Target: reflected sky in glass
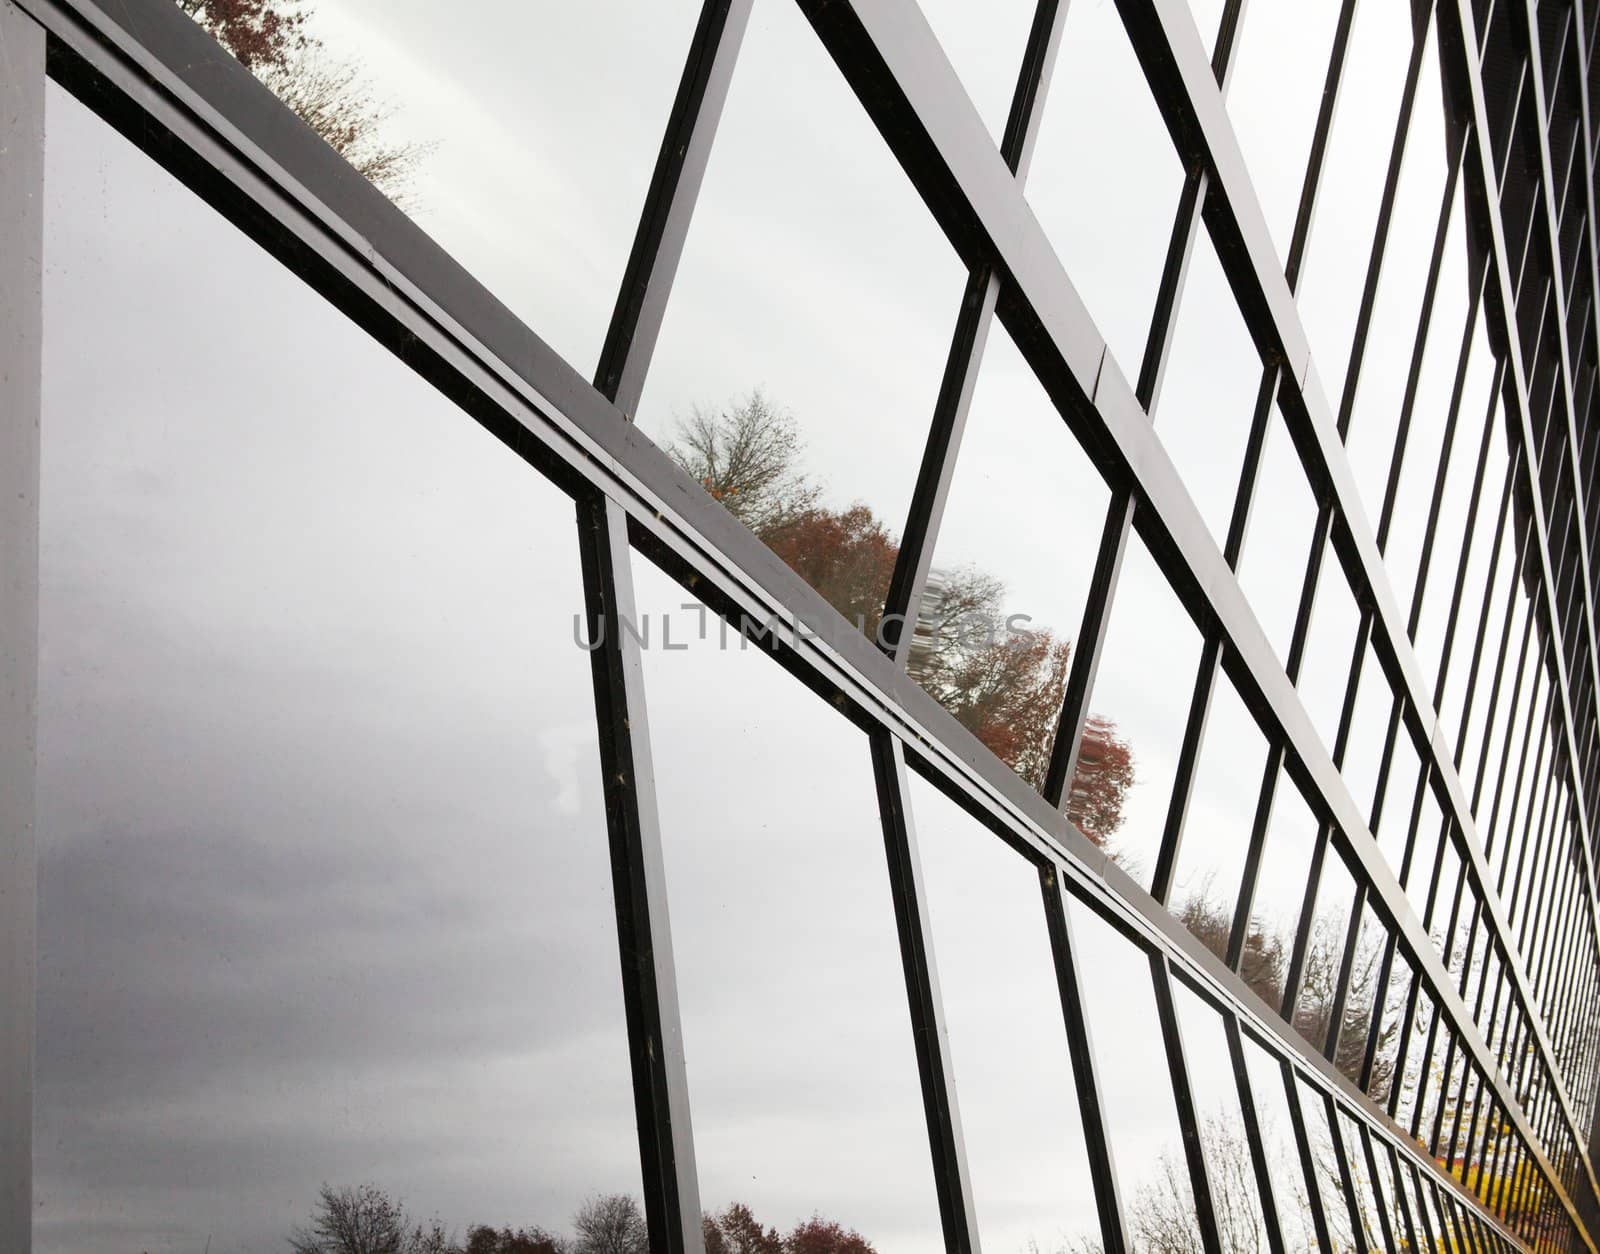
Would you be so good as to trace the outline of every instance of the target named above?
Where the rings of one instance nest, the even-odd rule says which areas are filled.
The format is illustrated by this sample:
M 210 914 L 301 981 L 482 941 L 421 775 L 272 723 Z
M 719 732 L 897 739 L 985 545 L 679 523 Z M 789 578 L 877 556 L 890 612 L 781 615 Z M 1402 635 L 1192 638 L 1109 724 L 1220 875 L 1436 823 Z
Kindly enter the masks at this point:
M 1136 1250 L 1171 1248 L 1151 1243 L 1152 1233 L 1164 1233 L 1171 1241 L 1193 1240 L 1197 1249 L 1199 1238 L 1192 1193 L 1165 1048 L 1159 1028 L 1151 962 L 1148 954 L 1090 907 L 1069 895 L 1067 899 L 1078 973 L 1125 1219 Z
M 1199 661 L 1201 636 L 1140 538 L 1130 535 L 1111 607 L 1103 653 L 1090 703 L 1092 713 L 1110 721 L 1131 750 L 1134 778 L 1122 803 L 1122 822 L 1106 843 L 1119 864 L 1148 888 L 1159 851 Z
M 762 1222 L 786 1232 L 816 1211 L 859 1232 L 884 1254 L 939 1246 L 942 1236 L 868 742 L 837 713 L 731 628 L 725 647 L 718 622 L 710 616 L 702 639 L 689 594 L 641 557 L 634 564 L 640 614 L 651 616 L 653 647 L 642 650 L 701 1197 L 710 1212 L 744 1202 Z M 671 648 L 659 633 L 671 621 Z
M 1340 0 L 1255 0 L 1246 6 L 1233 57 L 1227 102 L 1228 112 L 1280 261 L 1287 259 L 1327 73 Z
M 460 1236 L 474 1223 L 567 1229 L 572 1213 L 594 1192 L 639 1193 L 639 1171 L 590 683 L 570 633 L 582 603 L 571 502 L 70 97 L 52 87 L 48 98 L 39 795 L 40 946 L 35 1248 L 48 1253 L 276 1249 L 309 1217 L 318 1189 L 371 1183 Z
M 1081 0 L 1068 6 L 1053 77 L 1045 100 L 1026 199 L 1064 265 L 1067 274 L 1129 381 L 1137 379 L 1185 174 L 1113 0 Z
M 643 5 L 607 0 L 578 5 L 489 3 L 476 6 L 476 21 L 426 0 L 320 0 L 306 29 L 322 40 L 327 63 L 353 65 L 380 111 L 388 111 L 377 132 L 388 143 L 418 145 L 419 155 L 402 204 L 419 224 L 586 378 L 594 374 L 700 8 L 693 0 L 669 0 Z
M 858 602 L 880 612 L 893 566 L 891 550 L 903 528 L 968 274 L 797 6 L 787 0 L 757 0 L 710 157 L 637 418 L 646 435 L 667 448 L 690 449 L 686 424 L 745 406 L 756 392 L 791 423 L 796 439 L 786 458 L 791 472 L 816 490 L 815 504 L 839 517 L 857 505 L 866 511 L 849 530 L 860 537 L 880 527 L 891 552 L 861 573 Z M 817 535 L 779 530 L 746 517 L 752 528 L 794 566 L 816 552 Z M 855 604 L 828 570 L 806 565 L 801 573 L 850 619 Z M 722 498 L 737 512 L 739 497 Z
M 1033 1241 L 1046 1251 L 1099 1239 L 1100 1232 L 1037 870 L 919 776 L 912 776 L 911 792 L 978 1225 L 986 1248 L 1022 1251 Z

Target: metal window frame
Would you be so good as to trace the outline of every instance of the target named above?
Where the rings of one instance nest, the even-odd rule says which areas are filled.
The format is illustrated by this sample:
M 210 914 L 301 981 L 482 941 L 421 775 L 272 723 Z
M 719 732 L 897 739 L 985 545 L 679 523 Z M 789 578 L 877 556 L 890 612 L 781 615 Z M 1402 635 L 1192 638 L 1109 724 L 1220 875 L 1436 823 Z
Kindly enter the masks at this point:
M 725 607 L 783 612 L 815 628 L 834 613 L 628 425 L 693 206 L 748 4 L 709 1 L 674 110 L 595 388 L 591 387 L 163 0 L 21 0 L 0 14 L 47 54 L 49 71 L 578 500 L 590 614 L 613 612 L 630 596 L 629 546 L 641 548 Z M 1125 382 L 1022 200 L 1015 173 L 1025 163 L 1026 140 L 1007 169 L 911 0 L 802 1 L 802 9 L 964 259 L 1068 421 L 1121 494 L 1120 553 L 1131 518 L 1213 645 L 1210 676 L 1226 665 L 1294 780 L 1324 819 L 1323 851 L 1336 840 L 1357 864 L 1359 884 L 1400 943 L 1483 1082 L 1475 1099 L 1502 1107 L 1591 1250 L 1574 1204 L 1451 981 L 1232 579 L 1230 553 L 1219 552 L 1144 416 L 1141 392 Z M 1181 154 L 1202 173 L 1194 197 L 1268 365 L 1262 414 L 1278 397 L 1329 520 L 1321 525 L 1363 602 L 1361 645 L 1369 630 L 1432 759 L 1423 775 L 1437 781 L 1463 864 L 1457 901 L 1471 877 L 1491 936 L 1509 935 L 1447 743 L 1429 706 L 1303 337 L 1223 107 L 1219 81 L 1179 0 L 1121 0 L 1119 8 Z M 780 662 L 872 732 L 891 859 L 906 838 L 904 772 L 908 761 L 1040 864 L 1048 896 L 1071 883 L 1138 933 L 1171 966 L 1202 985 L 1347 1114 L 1504 1241 L 1512 1235 L 1410 1145 L 1385 1112 L 1301 1043 L 1281 1020 L 1042 798 L 1014 778 L 866 640 L 793 639 L 780 648 Z M 652 1005 L 629 1017 L 633 1042 L 676 1028 L 664 890 L 652 877 L 648 733 L 635 659 L 619 648 L 594 660 L 602 746 L 624 781 L 610 805 L 622 935 L 651 935 L 653 957 L 624 982 Z M 646 1193 L 653 1237 L 664 1248 L 699 1249 L 681 1050 L 636 1073 L 643 1153 L 666 1164 Z M 1560 623 L 1518 336 L 1506 336 L 1531 527 L 1547 622 Z M 1468 143 L 1468 181 L 1489 238 L 1500 311 L 1514 308 L 1497 203 L 1487 152 Z M 1585 1144 L 1515 954 L 1508 968 L 1566 1134 Z M 1572 796 L 1592 946 L 1600 948 L 1584 794 Z M 936 1025 L 937 978 L 930 959 L 914 973 L 910 960 L 925 929 L 913 919 L 901 931 L 910 991 L 925 993 Z M 1029 61 L 1046 78 L 1062 9 L 1044 0 Z M 1579 762 L 1570 683 L 1560 650 L 1552 650 L 1568 760 Z M 26 227 L 30 211 L 12 191 L 38 192 L 25 166 L 15 185 L 0 179 L 0 211 Z M 8 958 L 26 954 L 25 982 L 5 987 L 7 1006 L 32 1002 L 29 940 L 8 935 Z M 1459 57 L 1451 77 L 1465 77 L 1475 134 L 1486 118 L 1476 66 Z M 1473 14 L 1445 0 L 1440 29 L 1464 49 Z M 5 1054 L 0 1101 L 30 1100 L 21 1064 Z M 38 305 L 22 284 L 16 349 L 38 333 Z M 947 1240 L 977 1244 L 971 1217 L 952 1205 L 945 1216 Z M 24 78 L 24 127 L 42 119 L 43 76 Z M 3 625 L 29 662 L 26 594 Z M 1343 7 L 1329 74 L 1335 89 L 1354 5 Z M 933 1142 L 960 1177 L 959 1124 Z M 1295 231 L 1303 239 L 1319 175 L 1314 158 Z M 946 483 L 958 440 L 939 451 L 933 483 Z M 1319 117 L 1313 153 L 1325 146 L 1336 89 Z M 32 897 L 31 865 L 0 884 Z M 930 1054 L 924 1074 L 951 1090 L 945 1063 Z M 32 729 L 31 704 L 0 720 L 0 725 Z M 37 415 L 37 370 L 17 410 Z M 1569 385 L 1566 402 L 1570 447 L 1579 447 Z M 919 905 L 916 875 L 908 873 L 906 903 Z M 1249 507 L 1248 464 L 1235 523 Z M 1578 1155 L 1590 1192 L 1596 1187 L 1588 1158 Z M 25 755 L 10 751 L 0 765 L 12 771 Z

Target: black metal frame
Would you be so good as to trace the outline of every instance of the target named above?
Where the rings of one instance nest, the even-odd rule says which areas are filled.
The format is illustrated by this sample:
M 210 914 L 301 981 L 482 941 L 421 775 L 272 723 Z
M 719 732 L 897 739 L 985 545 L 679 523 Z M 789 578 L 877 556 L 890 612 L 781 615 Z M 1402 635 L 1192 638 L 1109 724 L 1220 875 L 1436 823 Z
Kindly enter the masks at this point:
M 1314 1166 L 1294 1086 L 1298 1076 L 1361 1128 L 1368 1174 L 1380 1163 L 1438 1193 L 1480 1249 L 1514 1246 L 1503 1197 L 1478 1197 L 1434 1163 L 1458 1054 L 1461 1090 L 1447 1144 L 1487 1144 L 1490 1106 L 1510 1125 L 1492 1151 L 1526 1158 L 1567 1213 L 1573 1241 L 1597 1249 L 1593 1045 L 1600 986 L 1600 919 L 1591 831 L 1600 675 L 1588 552 L 1599 513 L 1585 501 L 1583 468 L 1597 444 L 1580 372 L 1600 354 L 1594 168 L 1583 0 L 1564 6 L 1555 81 L 1575 48 L 1579 119 L 1586 266 L 1565 259 L 1541 38 L 1548 18 L 1528 0 L 1494 0 L 1523 62 L 1508 129 L 1489 110 L 1477 4 L 1414 2 L 1414 49 L 1384 200 L 1392 202 L 1428 24 L 1436 21 L 1456 152 L 1497 364 L 1494 390 L 1509 417 L 1509 477 L 1492 544 L 1514 530 L 1516 576 L 1487 694 L 1491 724 L 1505 675 L 1520 689 L 1524 667 L 1508 650 L 1511 600 L 1527 591 L 1545 708 L 1534 767 L 1549 825 L 1526 812 L 1510 902 L 1504 898 L 1507 845 L 1459 776 L 1460 733 L 1444 726 L 1413 644 L 1421 598 L 1404 616 L 1385 575 L 1384 551 L 1435 282 L 1429 279 L 1382 517 L 1373 532 L 1342 448 L 1388 231 L 1383 209 L 1347 383 L 1329 403 L 1294 305 L 1358 0 L 1342 4 L 1287 266 L 1277 259 L 1223 102 L 1243 2 L 1229 0 L 1211 58 L 1181 0 L 1119 0 L 1118 8 L 1188 175 L 1137 386 L 1125 380 L 1021 195 L 1068 0 L 1039 0 L 1002 144 L 993 144 L 913 0 L 799 0 L 802 11 L 965 263 L 970 274 L 887 608 L 908 613 L 926 580 L 988 326 L 998 315 L 1113 490 L 1044 795 L 1018 779 L 908 678 L 904 636 L 881 651 L 863 637 L 798 632 L 777 642 L 779 663 L 869 731 L 946 1241 L 962 1251 L 979 1247 L 905 777 L 913 768 L 1037 865 L 1107 1250 L 1128 1248 L 1063 893 L 1088 899 L 1148 952 L 1207 1248 L 1218 1248 L 1169 981 L 1180 976 L 1222 1011 L 1246 1120 L 1255 1119 L 1239 1034 L 1246 1031 L 1283 1066 L 1304 1170 Z M 42 125 L 43 72 L 52 74 L 575 498 L 590 622 L 628 612 L 632 548 L 645 552 L 717 610 L 826 628 L 838 615 L 631 426 L 752 2 L 705 0 L 593 387 L 350 169 L 167 0 L 20 0 L 0 10 L 0 38 L 35 54 L 8 62 L 5 120 L 32 154 Z M 1298 971 L 1322 858 L 1344 858 L 1358 885 L 1343 962 L 1348 975 L 1364 904 L 1387 932 L 1380 999 L 1398 955 L 1411 973 L 1407 1015 L 1425 992 L 1433 1012 L 1421 1058 L 1446 1058 L 1426 1153 L 1396 1121 L 1395 1093 L 1380 1105 L 1334 1066 L 1340 1014 L 1326 1041 L 1308 1045 L 1236 975 L 1275 787 L 1286 770 L 1322 823 L 1296 950 Z M 699 1205 L 638 645 L 618 631 L 592 656 L 649 1227 L 656 1249 L 700 1250 Z M 1206 639 L 1153 893 L 1146 893 L 1063 815 L 1130 528 L 1137 527 Z M 1149 422 L 1196 233 L 1208 229 L 1264 365 L 1230 536 L 1219 551 Z M 1163 908 L 1217 672 L 1233 681 L 1271 743 L 1228 958 L 1220 962 Z M 1423 761 L 1404 848 L 1436 806 L 1443 821 L 1434 877 L 1448 841 L 1461 866 L 1442 953 L 1400 886 L 1411 867 L 1391 867 L 1339 771 L 1369 640 L 1395 693 L 1380 782 L 1399 736 L 1410 736 Z M 0 492 L 1 664 L 31 676 L 35 604 L 27 475 L 37 476 L 38 254 L 7 250 L 0 384 L 21 422 L 0 427 L 0 473 L 23 475 L 22 493 Z M 0 682 L 0 900 L 23 908 L 0 912 L 0 1116 L 30 1109 L 33 872 L 29 845 L 31 686 Z M 1320 505 L 1289 666 L 1280 665 L 1235 579 L 1264 433 L 1280 408 Z M 1337 744 L 1324 747 L 1294 688 L 1320 577 L 1347 577 L 1362 608 Z M 28 1248 L 27 1117 L 0 1119 L 0 1240 Z M 40 166 L 9 158 L 0 171 L 0 217 L 9 240 L 38 229 Z M 1542 912 L 1552 863 L 1566 888 L 1562 906 L 1537 920 L 1519 903 L 1532 839 Z M 1450 448 L 1471 336 L 1463 344 L 1418 584 L 1425 580 Z M 1480 441 L 1466 544 L 1480 543 L 1485 470 L 1492 405 Z M 1452 606 L 1438 689 L 1456 637 L 1465 561 L 1447 584 Z M 1485 594 L 1465 708 L 1473 708 L 1492 597 Z M 1588 300 L 1586 336 L 1544 312 Z M 1590 1050 L 1557 1049 L 1548 1029 L 1575 1024 Z M 1492 983 L 1470 959 L 1481 935 L 1501 974 Z M 1508 243 L 1510 209 L 1527 198 L 1526 238 Z M 1551 380 L 1546 412 L 1535 412 L 1535 378 Z M 1538 266 L 1548 295 L 1518 297 Z M 1414 1234 L 1432 1222 L 1395 1198 Z M 1470 956 L 1453 971 L 1458 919 Z M 1554 542 L 1548 516 L 1572 519 Z M 1513 765 L 1507 735 L 1497 780 Z M 1256 1164 L 1268 1215 L 1271 1182 Z

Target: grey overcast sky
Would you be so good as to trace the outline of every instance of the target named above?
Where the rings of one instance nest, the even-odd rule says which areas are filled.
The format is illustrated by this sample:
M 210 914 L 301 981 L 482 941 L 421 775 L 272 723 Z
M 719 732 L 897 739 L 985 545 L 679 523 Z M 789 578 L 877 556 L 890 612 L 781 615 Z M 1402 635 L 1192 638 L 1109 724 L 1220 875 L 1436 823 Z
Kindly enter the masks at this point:
M 570 503 L 56 87 L 48 108 L 40 808 L 41 900 L 37 1239 L 44 1254 L 279 1251 L 323 1183 L 377 1182 L 458 1231 L 470 1222 L 561 1227 L 587 1195 L 639 1187 L 587 661 L 571 642 L 580 593 Z M 885 1254 L 939 1248 L 939 1225 L 865 741 L 768 660 L 709 642 L 646 656 L 703 1203 L 741 1201 L 784 1228 L 816 1210 L 861 1230 Z M 798 417 L 809 466 L 835 503 L 862 501 L 900 530 L 965 277 L 960 265 L 792 2 L 758 0 L 639 416 L 651 437 L 669 439 L 677 416 L 761 388 Z M 591 4 L 319 0 L 312 29 L 396 106 L 391 133 L 436 143 L 413 189 L 419 221 L 584 374 L 592 372 L 698 7 L 683 0 Z M 919 781 L 916 801 L 984 1240 L 995 1250 L 1052 1249 L 1093 1229 L 1094 1213 L 1036 883 L 1028 868 Z M 1073 0 L 1026 195 L 1128 376 L 1135 376 L 1182 174 L 1110 0 Z M 1072 635 L 1110 496 L 999 327 L 985 358 L 938 560 L 993 570 L 1018 611 Z M 1134 542 L 1095 703 L 1133 742 L 1140 770 L 1124 837 L 1137 861 L 1160 826 L 1199 638 Z M 1214 258 L 1201 246 L 1155 422 L 1212 525 L 1230 502 L 1259 368 Z M 1230 105 L 1276 240 L 1287 239 L 1335 3 L 1252 0 Z M 1116 980 L 1142 960 L 1087 914 L 1079 922 L 1125 1189 L 1153 1178 L 1177 1131 L 1146 1004 Z M 927 0 L 925 11 L 992 134 L 1002 128 L 1032 6 Z M 1286 522 L 1252 530 L 1241 577 L 1275 643 L 1285 646 L 1285 574 L 1304 561 L 1313 506 L 1281 428 L 1256 509 Z M 1333 138 L 1352 187 L 1382 164 L 1403 65 L 1386 5 L 1362 5 L 1352 47 L 1373 50 Z M 1203 757 L 1194 881 L 1228 873 L 1247 834 L 1262 749 Z M 1313 343 L 1335 359 L 1367 201 L 1321 210 L 1307 276 Z M 1304 875 L 1309 816 L 1283 807 L 1265 877 L 1262 908 L 1275 917 Z M 687 597 L 641 562 L 640 600 L 659 615 Z M 1222 701 L 1217 743 L 1255 744 L 1247 712 Z M 1193 1 L 1208 46 L 1221 3 Z

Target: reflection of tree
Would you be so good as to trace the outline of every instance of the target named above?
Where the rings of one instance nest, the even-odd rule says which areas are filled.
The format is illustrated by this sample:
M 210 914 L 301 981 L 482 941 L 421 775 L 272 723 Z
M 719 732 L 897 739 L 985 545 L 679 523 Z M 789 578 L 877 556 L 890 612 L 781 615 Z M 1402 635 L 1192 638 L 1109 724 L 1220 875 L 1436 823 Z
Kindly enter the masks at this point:
M 336 1189 L 323 1184 L 308 1227 L 295 1229 L 288 1242 L 293 1254 L 451 1254 L 457 1249 L 447 1238 L 438 1220 L 414 1224 L 402 1204 L 376 1185 L 366 1184 Z
M 1201 1123 L 1200 1132 L 1220 1247 L 1231 1254 L 1263 1254 L 1269 1247 L 1262 1219 L 1251 1149 L 1241 1130 L 1213 1117 Z M 1187 1160 L 1180 1147 L 1171 1147 L 1158 1154 L 1152 1175 L 1139 1183 L 1131 1199 L 1124 1199 L 1124 1216 L 1132 1249 L 1142 1254 L 1202 1254 L 1205 1248 L 1196 1219 Z M 1058 1248 L 1056 1254 L 1101 1254 L 1105 1246 L 1098 1239 L 1079 1237 Z
M 879 638 L 885 598 L 899 553 L 899 541 L 864 503 L 837 510 L 822 503 L 822 489 L 799 468 L 803 448 L 794 416 L 757 390 L 716 411 L 696 408 L 680 424 L 666 452 L 839 612 L 871 637 Z M 918 682 L 993 752 L 1036 787 L 1043 783 L 1068 678 L 1070 643 L 1043 629 L 1028 629 L 1026 616 L 1006 614 L 1004 583 L 979 569 L 967 567 L 931 572 L 914 624 L 907 669 Z M 1132 754 L 1109 719 L 1090 717 L 1069 799 L 1069 813 L 1090 838 L 1102 843 L 1121 826 L 1123 800 L 1134 775 Z
M 1319 1049 L 1325 1044 L 1338 1001 L 1339 981 L 1347 928 L 1343 916 L 1328 913 L 1314 920 L 1304 959 L 1301 986 L 1292 1021 L 1301 1035 Z M 1381 1014 L 1389 998 L 1378 1004 L 1376 994 L 1382 967 L 1383 943 L 1363 929 L 1352 965 L 1342 1010 L 1340 1033 L 1333 1061 L 1348 1076 L 1359 1083 L 1375 1009 Z M 1282 938 L 1252 921 L 1243 943 L 1238 972 L 1247 985 L 1272 1008 L 1282 1006 L 1289 959 Z M 1176 913 L 1189 931 L 1218 957 L 1226 962 L 1233 919 L 1231 902 L 1224 896 L 1213 896 L 1209 879 L 1183 902 Z M 1395 1069 L 1391 1048 L 1401 1026 L 1395 1016 L 1383 1016 L 1368 1089 L 1373 1094 L 1386 1093 Z
M 471 1224 L 464 1244 L 458 1244 L 437 1219 L 418 1224 L 409 1217 L 403 1204 L 375 1184 L 338 1188 L 323 1185 L 308 1227 L 296 1228 L 288 1241 L 293 1254 L 647 1254 L 649 1243 L 646 1221 L 636 1199 L 625 1194 L 593 1194 L 571 1217 L 572 1237 L 559 1236 L 540 1227 L 516 1228 Z M 761 1224 L 746 1205 L 734 1202 L 718 1214 L 706 1213 L 701 1221 L 707 1254 L 875 1254 L 874 1246 L 856 1231 L 816 1213 L 796 1223 L 786 1235 Z
M 370 182 L 399 204 L 405 200 L 405 185 L 429 146 L 386 140 L 381 131 L 394 110 L 375 99 L 354 62 L 331 57 L 305 28 L 307 8 L 296 0 L 175 0 L 179 7 L 195 20 Z
M 702 1223 L 706 1254 L 875 1254 L 874 1247 L 857 1232 L 816 1214 L 797 1223 L 787 1235 L 780 1235 L 776 1228 L 763 1226 L 744 1203 L 734 1203 L 718 1214 L 705 1213 Z

